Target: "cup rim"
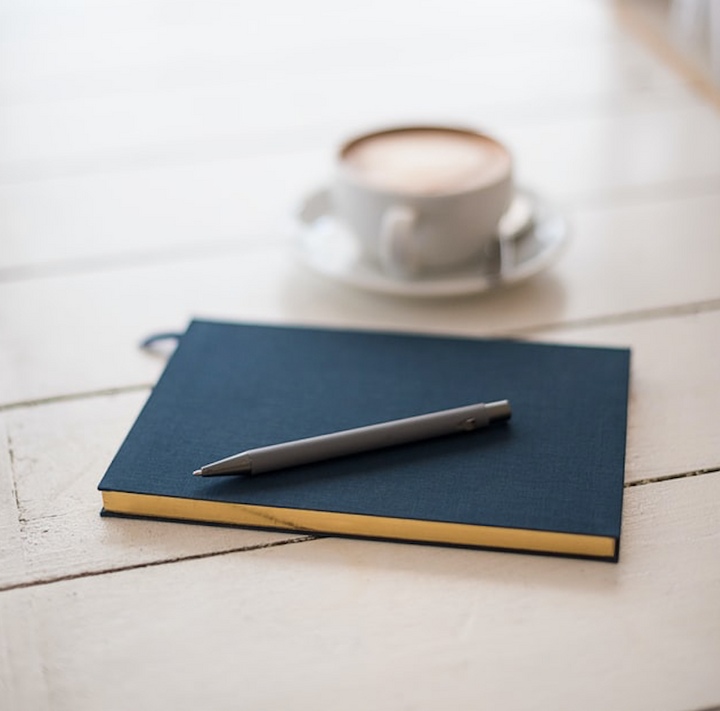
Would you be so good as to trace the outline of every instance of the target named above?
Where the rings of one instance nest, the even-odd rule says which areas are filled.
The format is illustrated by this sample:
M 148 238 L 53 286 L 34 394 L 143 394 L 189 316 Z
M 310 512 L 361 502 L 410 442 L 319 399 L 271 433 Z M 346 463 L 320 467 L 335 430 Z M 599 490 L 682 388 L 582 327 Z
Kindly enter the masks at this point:
M 437 200 L 455 196 L 462 196 L 499 185 L 507 181 L 511 181 L 513 176 L 513 155 L 509 148 L 492 134 L 469 127 L 454 125 L 430 124 L 410 124 L 381 128 L 358 134 L 342 142 L 335 155 L 335 160 L 339 175 L 345 181 L 350 182 L 354 186 L 375 194 L 407 199 Z M 379 136 L 410 131 L 426 131 L 449 132 L 478 137 L 491 142 L 505 152 L 508 158 L 508 169 L 492 179 L 480 180 L 467 187 L 435 193 L 427 193 L 383 188 L 363 180 L 349 166 L 345 160 L 347 153 L 352 147 L 365 140 Z

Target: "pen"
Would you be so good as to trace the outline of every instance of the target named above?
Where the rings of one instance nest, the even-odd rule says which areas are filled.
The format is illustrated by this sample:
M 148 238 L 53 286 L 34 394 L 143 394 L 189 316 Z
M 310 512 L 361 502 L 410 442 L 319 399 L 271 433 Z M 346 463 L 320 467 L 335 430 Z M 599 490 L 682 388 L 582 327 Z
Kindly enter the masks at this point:
M 480 403 L 336 432 L 248 450 L 203 466 L 193 472 L 195 476 L 244 475 L 255 475 L 310 463 L 462 432 L 469 432 L 511 418 L 511 407 L 507 399 L 488 403 Z

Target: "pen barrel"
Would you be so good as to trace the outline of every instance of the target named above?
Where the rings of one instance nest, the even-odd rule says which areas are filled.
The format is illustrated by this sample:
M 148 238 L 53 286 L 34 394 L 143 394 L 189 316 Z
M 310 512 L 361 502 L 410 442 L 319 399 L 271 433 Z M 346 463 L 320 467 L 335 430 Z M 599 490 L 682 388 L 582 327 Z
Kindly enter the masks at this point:
M 471 405 L 343 431 L 247 451 L 246 454 L 252 462 L 252 475 L 360 453 L 458 433 L 471 431 L 488 425 L 491 421 L 508 419 L 510 415 L 509 404 L 503 401 L 496 403 Z

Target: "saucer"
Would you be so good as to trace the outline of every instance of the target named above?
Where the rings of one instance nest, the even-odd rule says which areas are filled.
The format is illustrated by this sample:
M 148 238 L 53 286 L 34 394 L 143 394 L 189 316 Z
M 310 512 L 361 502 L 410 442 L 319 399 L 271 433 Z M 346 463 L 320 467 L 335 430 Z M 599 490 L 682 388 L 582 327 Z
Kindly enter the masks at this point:
M 390 295 L 408 297 L 450 297 L 484 292 L 525 280 L 545 269 L 556 259 L 567 240 L 567 224 L 559 213 L 530 191 L 520 189 L 498 227 L 498 239 L 489 246 L 486 253 L 454 269 L 402 279 L 386 273 L 375 263 L 364 255 L 357 241 L 348 229 L 333 216 L 329 190 L 321 189 L 308 196 L 298 216 L 295 243 L 297 257 L 308 268 L 320 275 L 357 288 Z

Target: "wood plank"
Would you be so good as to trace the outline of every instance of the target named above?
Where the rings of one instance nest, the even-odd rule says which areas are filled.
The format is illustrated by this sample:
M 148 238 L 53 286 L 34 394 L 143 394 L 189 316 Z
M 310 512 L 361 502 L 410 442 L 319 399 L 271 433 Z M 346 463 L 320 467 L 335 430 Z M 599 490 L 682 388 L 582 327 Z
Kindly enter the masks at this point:
M 11 511 L 16 521 L 18 505 L 23 521 L 24 568 L 7 567 L 0 580 L 13 584 L 147 564 L 280 541 L 288 536 L 187 525 L 99 519 L 100 496 L 95 488 L 145 400 L 145 391 L 68 401 L 7 411 L 5 417 L 12 442 L 17 504 Z M 720 312 L 568 332 L 560 331 L 536 334 L 535 338 L 570 343 L 627 345 L 633 349 L 626 471 L 626 481 L 635 482 L 700 470 L 720 469 L 720 432 L 715 421 L 720 380 L 716 354 L 720 351 Z M 20 546 L 15 537 L 4 549 L 5 557 L 19 556 Z
M 17 675 L 40 664 L 54 709 L 143 707 L 189 709 L 206 706 L 230 708 L 375 709 L 583 709 L 625 708 L 672 711 L 714 707 L 720 702 L 720 607 L 720 524 L 716 503 L 720 494 L 720 474 L 632 488 L 627 495 L 623 548 L 619 565 L 539 557 L 330 539 L 0 593 L 1 620 L 15 632 L 12 654 Z M 25 634 L 29 622 L 35 642 Z
M 651 113 L 635 112 L 620 116 L 596 115 L 587 119 L 549 122 L 543 125 L 516 128 L 510 125 L 503 127 L 503 134 L 517 157 L 519 182 L 531 185 L 556 198 L 579 200 L 604 192 L 607 198 L 669 182 L 676 190 L 684 182 L 692 181 L 699 184 L 717 177 L 720 164 L 720 116 L 714 108 L 702 103 L 696 106 L 680 104 L 666 111 Z
M 617 34 L 618 25 L 612 8 L 599 2 L 578 3 L 568 0 L 548 0 L 541 9 L 530 5 L 520 16 L 500 0 L 485 0 L 480 7 L 469 6 L 462 0 L 451 0 L 444 5 L 445 12 L 439 13 L 433 8 L 417 8 L 407 0 L 391 0 L 385 4 L 389 16 L 412 9 L 416 14 L 404 17 L 405 23 L 378 24 L 376 14 L 369 8 L 354 7 L 341 10 L 330 0 L 310 0 L 301 8 L 289 0 L 278 0 L 266 7 L 259 7 L 256 21 L 249 26 L 244 8 L 218 0 L 178 4 L 165 0 L 148 0 L 140 4 L 108 0 L 97 2 L 90 0 L 23 0 L 3 3 L 0 16 L 6 29 L 1 41 L 39 42 L 45 38 L 50 46 L 66 47 L 61 54 L 67 55 L 75 42 L 93 44 L 90 34 L 95 33 L 98 43 L 117 38 L 116 52 L 130 44 L 127 39 L 147 31 L 177 36 L 177 41 L 170 44 L 182 47 L 189 42 L 188 28 L 195 29 L 199 42 L 217 34 L 223 51 L 257 53 L 265 47 L 270 55 L 287 46 L 296 49 L 306 45 L 305 36 L 323 40 L 330 46 L 336 46 L 338 36 L 349 41 L 366 42 L 369 34 L 381 39 L 421 34 L 432 39 L 440 28 L 452 39 L 468 41 L 478 36 L 473 22 L 484 20 L 483 44 L 505 49 L 507 37 L 514 33 L 518 47 L 582 46 L 611 39 Z M 151 36 L 136 42 L 139 55 L 153 51 Z M 555 36 L 549 37 L 538 30 L 542 27 L 554 28 Z M 230 36 L 222 32 L 229 26 L 233 30 Z M 296 32 L 300 24 L 306 34 Z M 307 22 L 313 14 L 318 21 Z M 82 68 L 82 60 L 76 60 L 78 68 Z M 511 27 L 506 26 L 509 20 L 515 20 Z
M 261 91 L 260 76 L 272 81 L 273 92 L 265 92 L 266 99 L 277 101 L 273 94 L 284 93 L 300 99 L 299 89 L 310 91 L 325 87 L 358 100 L 349 90 L 368 92 L 370 79 L 382 83 L 382 69 L 403 80 L 412 92 L 424 78 L 435 101 L 461 97 L 458 92 L 448 92 L 468 80 L 481 89 L 481 99 L 492 103 L 522 100 L 526 104 L 545 105 L 571 96 L 580 101 L 593 96 L 609 97 L 680 88 L 685 81 L 666 68 L 634 41 L 616 32 L 612 37 L 580 44 L 577 37 L 569 44 L 548 43 L 539 31 L 533 36 L 544 40 L 520 45 L 508 39 L 509 26 L 490 43 L 467 42 L 467 37 L 442 36 L 429 43 L 426 34 L 419 32 L 386 37 L 374 35 L 371 54 L 365 37 L 306 32 L 292 34 L 292 39 L 264 37 L 244 26 L 203 24 L 135 28 L 131 32 L 87 33 L 81 37 L 65 34 L 42 35 L 34 40 L 0 43 L 0 57 L 8 69 L 0 78 L 3 105 L 106 97 L 122 93 L 131 104 L 153 93 L 170 100 L 175 92 L 204 96 L 200 90 L 212 88 L 234 97 L 243 89 Z M 527 70 L 533 65 L 536 82 L 527 83 Z M 451 27 L 462 32 L 474 31 L 455 22 Z M 130 45 L 135 49 L 130 57 L 121 50 Z M 242 35 L 252 31 L 252 37 L 243 42 Z M 444 75 L 447 88 L 438 80 Z M 404 52 L 396 51 L 400 42 Z
M 438 96 L 428 104 L 428 78 L 412 74 L 406 81 L 403 75 L 378 70 L 377 75 L 357 77 L 357 84 L 345 85 L 345 75 L 311 85 L 311 78 L 296 81 L 291 89 L 267 95 L 266 86 L 280 80 L 273 76 L 255 78 L 253 83 L 229 90 L 215 87 L 126 97 L 114 95 L 65 101 L 9 105 L 0 116 L 0 129 L 5 138 L 0 165 L 0 184 L 85 173 L 97 173 L 151 165 L 172 165 L 215 161 L 223 158 L 307 147 L 317 150 L 336 145 L 343 137 L 378 126 L 428 122 L 481 126 L 507 139 L 521 167 L 539 152 L 543 161 L 541 174 L 555 193 L 557 179 L 571 194 L 600 178 L 620 180 L 618 187 L 718 174 L 718 114 L 683 90 L 676 95 L 660 95 L 658 112 L 646 111 L 651 98 L 619 104 L 628 114 L 615 112 L 612 101 L 606 101 L 607 113 L 602 112 L 603 102 L 586 98 L 584 116 L 568 94 L 559 97 L 560 114 L 541 110 L 539 120 L 534 115 L 534 103 L 520 101 L 518 95 L 507 96 L 504 107 L 492 111 L 492 103 L 467 92 L 468 87 L 482 82 L 482 77 L 466 76 L 450 81 L 442 74 L 435 78 Z M 622 158 L 623 171 L 607 159 L 614 154 Z M 523 179 L 533 179 L 536 172 L 521 172 Z M 582 183 L 574 187 L 566 172 Z
M 274 242 L 283 239 L 289 217 L 297 207 L 306 191 L 325 183 L 332 167 L 331 149 L 324 150 L 270 153 L 199 164 L 133 168 L 103 174 L 62 177 L 34 182 L 0 186 L 0 221 L 5 247 L 0 255 L 0 279 L 10 269 L 26 268 L 38 264 L 128 257 L 138 262 L 173 248 L 207 251 L 229 247 L 248 241 Z
M 43 407 L 32 407 L 16 413 L 7 413 L 13 449 L 13 465 L 16 484 L 14 520 L 23 520 L 22 543 L 15 534 L 1 549 L 0 585 L 10 585 L 159 562 L 223 551 L 257 547 L 300 537 L 295 535 L 205 526 L 170 525 L 157 522 L 100 518 L 102 502 L 96 486 L 147 398 L 147 391 L 58 403 Z M 4 566 L 24 553 L 24 568 Z
M 0 185 L 0 221 L 5 247 L 0 255 L 0 269 L 25 269 L 36 264 L 128 255 L 135 258 L 172 247 L 206 247 L 229 245 L 252 239 L 269 240 L 283 236 L 286 222 L 306 192 L 328 182 L 333 171 L 333 152 L 342 137 L 329 135 L 327 129 L 297 150 L 290 150 L 284 138 L 273 147 L 254 134 L 234 145 L 222 142 L 207 152 L 201 147 L 158 146 L 144 157 L 132 151 L 122 155 L 111 173 L 47 176 L 43 180 Z M 567 205 L 590 198 L 607 205 L 628 191 L 640 191 L 643 198 L 655 197 L 662 182 L 677 178 L 696 182 L 690 189 L 702 193 L 704 180 L 720 186 L 720 158 L 713 164 L 715 135 L 720 135 L 720 119 L 696 103 L 685 105 L 693 107 L 687 128 L 682 128 L 685 112 L 680 111 L 674 99 L 670 104 L 641 100 L 631 111 L 607 120 L 568 119 L 541 124 L 537 110 L 531 113 L 540 124 L 513 128 L 513 119 L 495 115 L 496 125 L 504 129 L 515 153 L 519 182 Z M 695 148 L 693 153 L 667 152 L 666 144 L 684 143 L 678 136 L 683 130 L 699 137 L 708 136 L 707 153 Z M 493 121 L 492 115 L 480 110 L 471 120 Z M 219 147 L 224 155 L 216 161 L 207 160 Z M 628 147 L 626 136 L 631 136 L 636 148 Z M 514 105 L 514 113 L 527 111 Z M 611 158 L 620 155 L 620 164 Z
M 492 43 L 467 41 L 475 36 L 474 23 L 458 23 L 458 14 L 424 15 L 413 8 L 413 22 L 386 23 L 387 37 L 365 13 L 349 24 L 347 11 L 331 34 L 323 23 L 305 23 L 300 44 L 292 21 L 274 24 L 275 12 L 259 16 L 252 26 L 230 9 L 235 25 L 226 18 L 208 22 L 209 12 L 169 24 L 155 20 L 151 11 L 139 22 L 120 29 L 114 12 L 111 32 L 78 31 L 89 18 L 79 11 L 69 35 L 43 30 L 46 19 L 34 18 L 37 28 L 20 13 L 8 22 L 10 42 L 0 43 L 8 70 L 2 75 L 16 84 L 22 101 L 12 104 L 12 86 L 2 93 L 9 103 L 3 113 L 4 159 L 10 180 L 30 177 L 35 161 L 69 161 L 68 170 L 79 162 L 103 171 L 124 158 L 146 158 L 164 147 L 177 156 L 200 152 L 218 158 L 249 134 L 256 141 L 291 130 L 299 146 L 308 142 L 303 130 L 314 128 L 316 139 L 335 124 L 337 132 L 393 118 L 427 116 L 429 93 L 434 108 L 455 119 L 488 122 L 488 106 L 505 102 L 516 121 L 533 114 L 540 104 L 552 104 L 573 112 L 589 97 L 647 93 L 655 89 L 679 88 L 682 83 L 636 44 L 613 27 L 601 5 L 577 12 L 575 3 L 565 3 L 562 18 L 528 10 L 508 23 L 508 10 L 501 3 L 478 11 L 466 5 L 457 9 L 494 28 Z M 363 22 L 373 23 L 373 47 L 369 57 Z M 33 89 L 33 63 L 49 75 Z M 582 30 L 590 27 L 602 40 L 581 42 Z M 407 3 L 387 4 L 387 16 L 407 10 Z M 575 27 L 568 46 L 559 41 L 564 29 Z M 540 32 L 538 22 L 552 23 L 553 33 Z M 517 41 L 525 33 L 545 44 Z M 504 49 L 499 61 L 487 61 L 500 46 Z M 82 90 L 83 72 L 90 74 L 90 85 Z M 264 22 L 271 23 L 267 34 L 256 31 Z M 448 21 L 448 32 L 439 30 L 443 17 Z M 404 52 L 396 52 L 397 41 L 403 41 Z M 482 92 L 467 92 L 473 86 L 482 87 Z M 66 74 L 67 94 L 61 89 Z
M 256 74 L 283 66 L 285 77 L 299 69 L 311 74 L 326 72 L 333 66 L 413 66 L 420 60 L 439 67 L 452 55 L 463 61 L 479 55 L 504 57 L 495 70 L 524 53 L 573 50 L 578 55 L 587 55 L 591 47 L 602 53 L 604 45 L 624 41 L 607 7 L 597 3 L 554 2 L 539 12 L 531 5 L 519 17 L 502 2 L 484 2 L 480 7 L 461 2 L 450 3 L 442 14 L 394 0 L 382 6 L 386 23 L 377 23 L 375 15 L 361 8 L 344 8 L 341 13 L 333 3 L 323 0 L 302 4 L 286 2 L 257 7 L 250 23 L 245 12 L 228 3 L 183 3 L 182 8 L 172 7 L 170 22 L 168 7 L 162 3 L 143 3 L 142 9 L 114 3 L 53 3 L 33 12 L 29 3 L 5 2 L 0 10 L 0 22 L 5 32 L 0 36 L 0 60 L 7 69 L 0 78 L 0 94 L 5 101 L 36 100 L 41 97 L 74 98 L 84 95 L 188 86 L 198 83 L 236 82 L 252 67 Z M 477 24 L 483 27 L 483 42 L 477 42 Z
M 384 298 L 325 282 L 294 262 L 288 243 L 238 244 L 237 253 L 228 248 L 214 257 L 191 254 L 182 262 L 117 269 L 112 264 L 92 272 L 0 284 L 0 404 L 154 382 L 162 365 L 137 349 L 137 344 L 151 332 L 183 329 L 191 316 L 207 316 L 228 319 L 448 332 L 478 335 L 573 323 L 584 319 L 617 318 L 644 310 L 675 307 L 698 302 L 715 302 L 720 296 L 720 285 L 708 265 L 720 263 L 720 242 L 716 239 L 720 199 L 714 194 L 664 202 L 622 205 L 606 210 L 589 209 L 573 213 L 575 235 L 564 255 L 553 269 L 524 284 L 479 297 L 434 301 Z

